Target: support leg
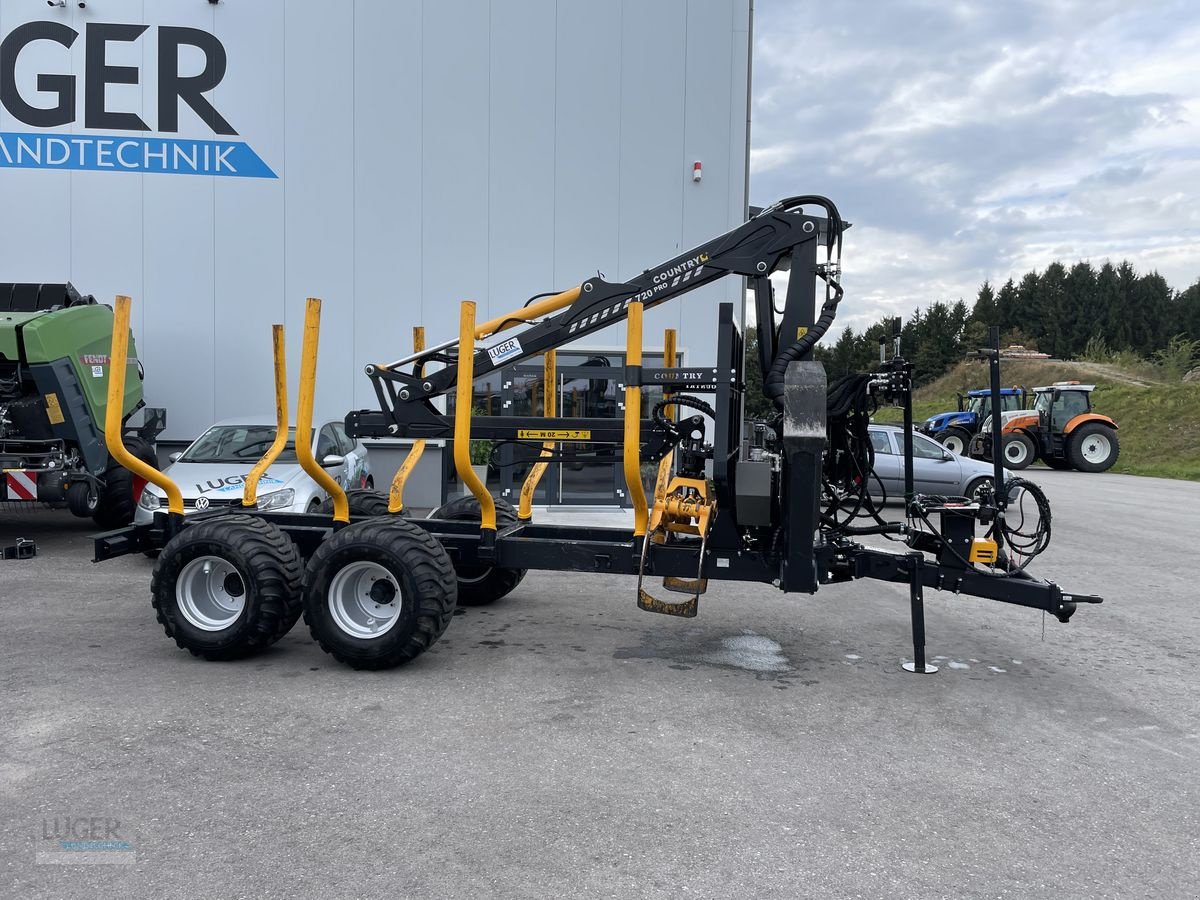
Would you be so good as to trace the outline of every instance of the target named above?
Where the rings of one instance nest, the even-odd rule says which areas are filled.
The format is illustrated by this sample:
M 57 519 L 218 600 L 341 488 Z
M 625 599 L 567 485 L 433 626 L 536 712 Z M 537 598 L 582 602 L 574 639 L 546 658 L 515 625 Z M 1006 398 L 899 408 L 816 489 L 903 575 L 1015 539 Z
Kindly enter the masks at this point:
M 924 559 L 920 554 L 909 555 L 910 593 L 912 632 L 914 650 L 914 661 L 903 663 L 902 668 L 906 671 L 918 674 L 930 674 L 938 672 L 938 667 L 925 661 L 925 640 L 922 571 Z

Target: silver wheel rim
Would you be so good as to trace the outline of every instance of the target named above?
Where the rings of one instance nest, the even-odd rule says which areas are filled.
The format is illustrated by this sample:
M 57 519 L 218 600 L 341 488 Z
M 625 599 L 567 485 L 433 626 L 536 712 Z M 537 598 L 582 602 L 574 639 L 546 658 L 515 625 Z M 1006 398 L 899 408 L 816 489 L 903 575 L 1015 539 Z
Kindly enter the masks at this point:
M 330 583 L 327 596 L 328 607 L 334 622 L 341 631 L 353 637 L 364 639 L 377 638 L 391 630 L 399 619 L 403 606 L 403 595 L 399 584 L 393 574 L 382 565 L 368 561 L 356 561 L 339 570 Z
M 1111 453 L 1111 442 L 1104 434 L 1092 434 L 1085 437 L 1082 444 L 1082 456 L 1090 464 L 1100 464 L 1107 461 Z
M 1026 447 L 1022 441 L 1016 439 L 1005 442 L 1004 449 L 1005 458 L 1010 462 L 1014 464 L 1018 464 L 1023 463 L 1027 457 Z
M 245 607 L 246 587 L 241 574 L 234 565 L 224 558 L 215 556 L 201 556 L 187 563 L 181 571 L 176 583 L 176 601 L 181 614 L 188 623 L 202 631 L 215 632 L 226 629 L 240 617 Z
M 946 438 L 943 442 L 943 446 L 948 450 L 957 455 L 962 455 L 964 451 L 965 443 L 961 437 L 954 435 Z

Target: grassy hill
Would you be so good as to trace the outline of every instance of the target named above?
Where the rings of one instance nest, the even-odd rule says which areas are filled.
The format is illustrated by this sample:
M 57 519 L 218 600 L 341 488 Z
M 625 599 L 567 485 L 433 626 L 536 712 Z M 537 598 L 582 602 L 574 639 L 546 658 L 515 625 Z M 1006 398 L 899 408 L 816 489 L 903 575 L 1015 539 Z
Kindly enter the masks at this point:
M 1002 384 L 1007 385 L 1042 386 L 1056 381 L 1075 380 L 1098 385 L 1092 397 L 1094 411 L 1111 417 L 1118 423 L 1121 452 L 1113 472 L 1195 480 L 1200 481 L 1200 384 L 1168 383 L 1149 366 L 1128 369 L 1107 363 L 1013 360 L 1001 362 Z M 955 392 L 987 387 L 988 371 L 984 362 L 963 361 L 932 383 L 919 389 L 914 398 L 914 418 L 918 423 L 934 413 L 956 408 Z M 881 410 L 877 417 L 880 421 L 900 421 L 898 410 Z

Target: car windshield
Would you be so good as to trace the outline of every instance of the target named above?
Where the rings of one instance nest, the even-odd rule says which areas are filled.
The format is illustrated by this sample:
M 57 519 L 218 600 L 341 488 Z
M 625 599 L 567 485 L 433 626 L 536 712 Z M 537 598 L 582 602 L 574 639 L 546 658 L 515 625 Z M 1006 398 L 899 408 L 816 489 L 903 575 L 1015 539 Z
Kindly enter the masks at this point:
M 971 397 L 970 396 L 966 411 L 978 415 L 984 415 L 984 398 L 979 396 Z
M 254 463 L 264 454 L 274 441 L 276 429 L 274 425 L 226 425 L 212 427 L 187 449 L 178 461 L 193 463 Z M 276 461 L 283 463 L 296 463 L 297 459 L 294 442 L 295 430 L 290 428 L 287 442 Z
M 1053 400 L 1053 391 L 1043 391 L 1037 393 L 1034 409 L 1040 413 L 1049 414 Z

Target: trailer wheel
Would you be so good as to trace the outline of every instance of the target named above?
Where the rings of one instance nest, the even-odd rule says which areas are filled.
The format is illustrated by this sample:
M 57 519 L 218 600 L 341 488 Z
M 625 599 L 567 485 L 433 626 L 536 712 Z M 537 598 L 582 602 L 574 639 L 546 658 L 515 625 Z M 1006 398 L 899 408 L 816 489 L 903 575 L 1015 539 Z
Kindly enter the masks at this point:
M 490 604 L 504 597 L 517 587 L 525 576 L 527 570 L 455 563 L 455 568 L 458 584 L 458 606 L 478 606 Z M 451 501 L 433 511 L 428 518 L 470 522 L 478 524 L 481 520 L 480 502 L 471 494 Z M 497 527 L 501 528 L 518 523 L 517 512 L 508 501 L 497 498 L 495 502 Z
M 346 491 L 351 516 L 375 517 L 388 515 L 389 496 L 373 490 L 359 489 Z M 328 497 L 318 505 L 316 512 L 332 516 L 334 509 L 333 497 Z
M 1116 431 L 1108 426 L 1094 421 L 1083 424 L 1071 435 L 1067 448 L 1067 453 L 1073 465 L 1081 471 L 1096 473 L 1106 471 L 1114 465 L 1119 455 L 1120 449 Z
M 235 514 L 213 518 L 184 528 L 165 545 L 155 565 L 151 581 L 152 601 L 159 622 L 178 646 L 208 660 L 228 660 L 252 655 L 277 641 L 287 633 L 299 618 L 303 565 L 297 547 L 277 526 L 259 517 Z
M 388 669 L 410 662 L 434 644 L 448 626 L 456 605 L 456 585 L 453 566 L 443 546 L 428 532 L 400 516 L 358 522 L 338 530 L 318 547 L 307 565 L 303 600 L 305 620 L 317 644 L 339 661 L 357 669 Z
M 1017 470 L 1023 470 L 1033 463 L 1036 457 L 1036 449 L 1032 440 L 1025 434 L 1017 432 L 1012 434 L 1004 436 L 1002 447 L 1003 451 L 1003 463 L 1006 468 Z
M 115 528 L 132 523 L 138 497 L 134 494 L 135 480 L 132 472 L 110 459 L 110 465 L 104 474 L 97 505 L 91 515 L 96 524 L 102 528 Z M 152 446 L 136 436 L 125 439 L 125 445 L 132 455 L 157 469 L 157 454 Z
M 938 433 L 933 437 L 948 450 L 959 456 L 966 455 L 971 435 L 961 428 L 949 428 Z
M 66 500 L 69 511 L 76 517 L 85 518 L 92 517 L 96 512 L 99 502 L 99 493 L 95 484 L 88 479 L 84 478 L 72 482 L 66 493 Z

